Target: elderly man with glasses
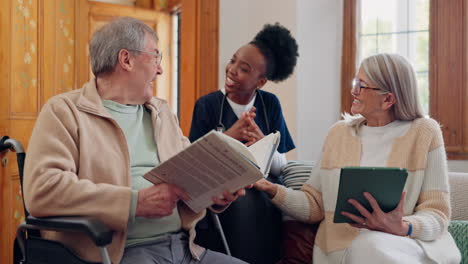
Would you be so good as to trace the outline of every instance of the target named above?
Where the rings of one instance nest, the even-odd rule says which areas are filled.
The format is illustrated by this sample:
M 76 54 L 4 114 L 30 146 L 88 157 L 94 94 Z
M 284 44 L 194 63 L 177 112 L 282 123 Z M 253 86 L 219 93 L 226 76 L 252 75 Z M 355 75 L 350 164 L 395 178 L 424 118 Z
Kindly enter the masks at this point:
M 79 215 L 97 218 L 114 230 L 113 242 L 109 247 L 110 257 L 113 263 L 245 263 L 231 257 L 204 249 L 193 243 L 195 235 L 194 229 L 196 222 L 205 215 L 205 211 L 194 213 L 181 201 L 189 199 L 184 190 L 174 185 L 163 183 L 154 185 L 142 177 L 148 171 L 182 150 L 191 143 L 183 135 L 173 114 L 165 101 L 153 97 L 153 83 L 163 72 L 161 66 L 162 54 L 157 45 L 158 40 L 155 32 L 142 22 L 131 18 L 120 18 L 104 26 L 94 34 L 89 46 L 92 69 L 95 77 L 80 89 L 53 97 L 44 106 L 38 118 L 29 145 L 25 169 L 24 192 L 26 207 L 32 215 L 37 217 Z M 79 255 L 88 261 L 99 261 L 99 251 L 84 235 L 61 232 L 43 234 L 48 238 L 60 241 L 70 247 Z M 226 192 L 212 200 L 222 210 L 246 191 L 242 189 L 233 194 Z

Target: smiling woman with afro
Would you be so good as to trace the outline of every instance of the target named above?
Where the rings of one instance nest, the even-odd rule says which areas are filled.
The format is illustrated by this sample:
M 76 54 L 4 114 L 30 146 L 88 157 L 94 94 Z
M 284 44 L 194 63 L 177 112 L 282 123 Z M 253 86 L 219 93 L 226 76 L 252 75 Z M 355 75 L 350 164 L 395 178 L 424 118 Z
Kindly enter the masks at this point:
M 278 131 L 281 136 L 278 148 L 273 157 L 269 177 L 272 181 L 276 181 L 282 167 L 287 163 L 285 153 L 295 148 L 295 146 L 284 119 L 280 102 L 274 94 L 261 90 L 268 81 L 277 83 L 285 80 L 292 75 L 299 55 L 296 41 L 288 29 L 278 23 L 265 25 L 250 42 L 242 46 L 235 52 L 227 63 L 225 70 L 225 80 L 223 89 L 201 97 L 196 103 L 193 114 L 190 138 L 192 142 L 214 129 L 222 132 L 248 145 L 255 143 L 266 135 Z M 282 217 L 281 213 L 264 194 L 253 189 L 248 189 L 245 196 L 232 203 L 229 208 L 219 215 L 232 255 L 249 263 L 275 263 L 279 258 L 281 243 L 281 225 Z M 197 242 L 211 250 L 224 251 L 223 244 L 210 218 L 207 218 L 197 226 Z

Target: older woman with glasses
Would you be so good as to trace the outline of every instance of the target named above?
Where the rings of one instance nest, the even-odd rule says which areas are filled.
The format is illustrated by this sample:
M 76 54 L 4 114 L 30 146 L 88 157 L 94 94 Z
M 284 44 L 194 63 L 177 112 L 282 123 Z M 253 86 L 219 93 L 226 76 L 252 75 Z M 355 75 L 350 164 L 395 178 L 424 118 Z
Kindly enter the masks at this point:
M 446 159 L 443 139 L 439 124 L 431 118 L 424 118 L 419 101 L 415 74 L 411 65 L 404 57 L 394 54 L 380 54 L 364 59 L 350 90 L 354 98 L 351 109 L 352 115 L 346 114 L 343 119 L 330 128 L 323 147 L 321 161 L 299 192 L 262 180 L 256 183 L 254 187 L 267 193 L 275 204 L 288 214 L 304 222 L 321 222 L 316 237 L 313 256 L 314 263 L 459 263 L 461 256 L 447 229 L 450 218 L 450 201 Z M 386 166 L 406 168 L 408 172 L 408 178 L 398 206 L 392 211 L 385 213 L 381 210 L 377 201 L 368 193 L 363 193 L 372 206 L 372 212 L 368 211 L 354 199 L 348 200 L 363 216 L 340 212 L 345 216 L 353 220 L 356 224 L 334 224 L 333 219 L 336 202 L 340 169 L 346 166 Z

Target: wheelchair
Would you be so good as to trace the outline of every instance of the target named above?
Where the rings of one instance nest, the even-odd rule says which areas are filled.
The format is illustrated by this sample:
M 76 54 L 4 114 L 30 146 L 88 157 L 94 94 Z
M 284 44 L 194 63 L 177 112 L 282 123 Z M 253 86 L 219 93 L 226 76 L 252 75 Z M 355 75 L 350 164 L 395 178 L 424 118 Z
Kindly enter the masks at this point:
M 112 241 L 113 231 L 108 228 L 99 220 L 87 217 L 73 216 L 37 218 L 29 215 L 29 214 L 24 206 L 25 221 L 19 225 L 14 246 L 14 264 L 60 264 L 64 263 L 79 264 L 99 264 L 94 262 L 90 262 L 82 259 L 69 249 L 59 242 L 41 238 L 40 233 L 41 230 L 82 232 L 88 235 L 95 244 L 100 249 L 102 264 L 112 264 L 106 248 Z M 6 151 L 10 150 L 16 152 L 20 179 L 21 187 L 23 192 L 23 170 L 26 154 L 22 144 L 18 141 L 5 136 L 0 139 L 0 152 Z
M 64 263 L 81 264 L 97 264 L 99 263 L 86 261 L 78 256 L 70 249 L 58 242 L 41 238 L 40 230 L 84 232 L 88 236 L 100 250 L 102 263 L 105 264 L 112 264 L 106 246 L 112 242 L 113 231 L 104 225 L 101 221 L 89 217 L 75 216 L 64 216 L 37 218 L 29 215 L 23 200 L 24 211 L 26 220 L 17 227 L 17 234 L 14 246 L 14 264 L 60 264 Z M 21 188 L 23 193 L 23 171 L 26 154 L 21 143 L 14 139 L 5 136 L 0 139 L 0 152 L 7 151 L 11 151 L 16 152 Z M 210 211 L 207 213 L 215 227 L 215 231 L 220 240 L 221 250 L 228 255 L 232 255 L 224 232 L 217 214 Z

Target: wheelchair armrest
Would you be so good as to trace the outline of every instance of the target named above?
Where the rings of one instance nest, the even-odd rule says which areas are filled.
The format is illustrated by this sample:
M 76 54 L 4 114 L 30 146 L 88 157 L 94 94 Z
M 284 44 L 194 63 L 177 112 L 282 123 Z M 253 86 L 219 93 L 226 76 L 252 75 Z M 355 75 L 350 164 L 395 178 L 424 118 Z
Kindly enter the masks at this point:
M 112 242 L 113 231 L 103 224 L 100 220 L 88 217 L 71 216 L 61 217 L 51 217 L 39 218 L 28 216 L 26 219 L 26 224 L 40 230 L 67 231 L 76 231 L 86 233 L 94 242 L 98 247 L 102 247 L 107 245 Z

